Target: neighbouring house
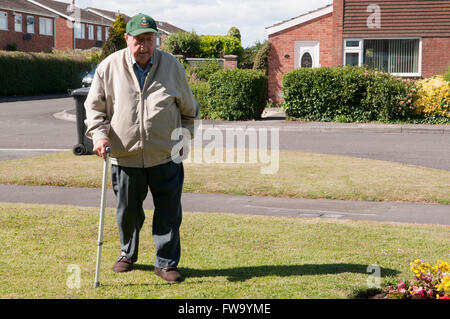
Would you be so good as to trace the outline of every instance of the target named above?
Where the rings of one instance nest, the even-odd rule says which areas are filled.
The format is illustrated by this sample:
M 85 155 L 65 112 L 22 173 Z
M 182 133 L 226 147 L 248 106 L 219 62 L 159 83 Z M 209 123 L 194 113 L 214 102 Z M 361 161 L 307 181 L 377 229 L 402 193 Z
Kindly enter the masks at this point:
M 187 32 L 181 29 L 166 22 L 160 21 L 155 21 L 157 25 L 158 31 L 156 42 L 156 47 L 160 47 L 165 40 L 171 33 L 182 32 Z M 113 24 L 119 14 L 123 14 L 122 15 L 126 23 L 132 18 L 125 14 L 119 12 L 109 11 L 101 9 L 89 7 L 85 9 L 106 19 L 112 22 Z
M 16 49 L 20 51 L 31 52 L 49 51 L 55 49 L 60 50 L 89 49 L 95 47 L 102 47 L 119 12 L 110 11 L 91 7 L 84 9 L 77 7 L 74 0 L 69 3 L 51 0 L 0 0 L 0 50 L 11 49 Z M 185 31 L 166 22 L 156 21 L 158 28 L 157 47 L 161 46 L 166 37 L 173 32 Z M 122 14 L 126 22 L 131 19 L 130 15 Z
M 26 0 L 0 0 L 0 49 L 16 49 L 22 51 L 48 51 L 55 47 L 55 36 L 53 28 L 54 22 L 58 15 L 37 5 L 31 3 Z
M 334 0 L 331 4 L 265 28 L 272 46 L 268 57 L 269 97 L 278 102 L 282 102 L 282 75 L 297 68 L 310 67 L 349 65 L 361 66 L 362 65 L 383 70 L 397 76 L 415 78 L 425 78 L 444 73 L 450 64 L 450 1 L 444 0 L 439 1 L 431 0 L 416 1 L 398 0 Z
M 88 11 L 80 8 L 73 4 L 75 1 L 68 3 L 50 0 L 26 0 L 29 2 L 53 13 L 57 15 L 54 21 L 53 27 L 55 36 L 55 44 L 54 48 L 58 50 L 87 49 L 94 47 L 101 47 L 108 36 L 108 28 L 112 26 L 110 21 Z

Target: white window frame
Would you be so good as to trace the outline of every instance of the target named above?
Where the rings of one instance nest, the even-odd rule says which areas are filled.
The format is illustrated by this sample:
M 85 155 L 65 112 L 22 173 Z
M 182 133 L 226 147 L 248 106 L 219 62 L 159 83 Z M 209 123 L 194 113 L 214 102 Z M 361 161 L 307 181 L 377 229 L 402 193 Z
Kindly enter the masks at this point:
M 23 15 L 18 13 L 15 13 L 13 14 L 14 18 L 14 31 L 17 32 L 23 32 Z M 19 19 L 20 16 L 20 25 L 19 22 L 18 24 L 16 19 Z
M 90 40 L 94 40 L 94 26 L 92 25 L 88 25 L 88 39 Z
M 4 30 L 7 31 L 8 29 L 8 13 L 3 11 L 0 11 L 0 21 L 4 21 L 0 23 L 0 30 Z M 4 27 L 1 26 L 3 25 Z
M 343 56 L 343 64 L 345 67 L 346 63 L 346 54 L 349 53 L 357 53 L 358 55 L 358 66 L 362 66 L 363 62 L 363 42 L 364 40 L 360 38 L 351 38 L 347 39 L 344 39 Z M 351 42 L 352 41 L 358 41 L 360 46 L 356 47 L 347 47 L 347 42 Z
M 39 34 L 43 35 L 52 36 L 53 36 L 53 19 L 39 17 Z
M 317 68 L 321 66 L 320 61 L 320 40 L 308 40 L 306 41 L 294 41 L 294 69 L 301 68 L 301 58 L 307 51 L 311 55 L 313 64 L 311 68 Z
M 102 30 L 103 30 L 102 26 L 97 26 L 97 41 L 103 41 L 102 38 L 103 38 L 102 34 Z
M 343 64 L 345 67 L 346 57 L 346 53 L 359 53 L 359 66 L 363 65 L 364 44 L 364 40 L 419 40 L 419 45 L 418 68 L 418 72 L 414 73 L 389 73 L 395 76 L 404 77 L 420 77 L 422 73 L 422 37 L 380 37 L 378 38 L 348 38 L 344 39 L 343 44 Z M 357 41 L 360 40 L 360 44 L 358 48 L 354 47 L 346 48 L 346 41 Z
M 35 17 L 33 16 L 27 15 L 26 20 L 27 29 L 27 33 L 31 33 L 34 34 L 35 30 Z M 29 23 L 29 19 L 32 18 L 33 22 L 32 24 Z
M 75 39 L 85 39 L 85 25 L 84 23 L 76 22 L 74 24 L 74 35 Z

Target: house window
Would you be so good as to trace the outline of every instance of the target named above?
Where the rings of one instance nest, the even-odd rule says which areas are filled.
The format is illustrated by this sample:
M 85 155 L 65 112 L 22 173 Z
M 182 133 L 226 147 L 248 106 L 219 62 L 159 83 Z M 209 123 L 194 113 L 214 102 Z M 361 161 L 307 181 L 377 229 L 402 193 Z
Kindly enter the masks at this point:
M 364 64 L 371 68 L 379 69 L 393 74 L 400 75 L 419 74 L 419 53 L 420 39 L 398 39 L 380 40 L 376 40 L 364 40 Z
M 74 26 L 75 38 L 77 39 L 85 39 L 85 24 L 77 22 L 76 21 Z
M 39 21 L 39 31 L 41 35 L 45 35 L 52 36 L 53 34 L 53 20 L 51 19 L 45 18 L 41 18 L 40 16 Z
M 22 14 L 16 14 L 18 13 L 14 14 L 14 25 L 15 32 L 22 32 Z
M 34 16 L 27 16 L 27 21 L 26 19 L 27 27 L 27 33 L 34 33 Z
M 102 28 L 101 26 L 97 26 L 97 41 L 102 41 Z
M 94 40 L 94 26 L 92 25 L 88 25 L 88 36 L 89 40 Z
M 107 40 L 109 35 L 109 28 L 107 27 L 105 27 L 105 40 Z
M 0 30 L 8 30 L 8 14 L 5 12 L 0 12 Z
M 346 39 L 348 40 L 344 40 L 344 65 L 348 65 L 355 66 L 361 65 L 362 61 L 362 55 L 361 51 L 362 47 L 362 42 L 364 42 L 360 39 Z
M 306 52 L 302 55 L 301 62 L 301 67 L 304 68 L 311 68 L 313 64 L 312 58 L 310 54 L 311 53 Z
M 370 68 L 379 69 L 397 76 L 420 76 L 420 54 L 421 40 L 417 39 L 344 39 L 344 65 L 349 65 L 358 66 L 365 65 Z

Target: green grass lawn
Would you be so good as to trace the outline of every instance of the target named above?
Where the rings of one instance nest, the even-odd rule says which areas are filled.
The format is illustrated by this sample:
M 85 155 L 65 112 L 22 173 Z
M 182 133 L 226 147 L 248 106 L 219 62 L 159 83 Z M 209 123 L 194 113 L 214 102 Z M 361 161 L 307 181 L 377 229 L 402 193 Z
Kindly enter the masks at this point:
M 134 271 L 122 274 L 114 274 L 111 269 L 119 251 L 119 242 L 113 209 L 108 209 L 106 214 L 100 278 L 101 288 L 93 289 L 98 225 L 98 208 L 0 203 L 0 238 L 3 256 L 0 262 L 0 298 L 183 298 L 284 298 L 351 298 L 357 291 L 367 289 L 368 265 L 377 265 L 381 266 L 382 286 L 403 279 L 412 279 L 408 263 L 418 258 L 433 264 L 437 259 L 448 259 L 449 227 L 392 223 L 256 216 L 203 213 L 184 213 L 181 230 L 182 246 L 182 256 L 179 268 L 187 278 L 181 285 L 168 284 L 153 274 L 154 250 L 151 233 L 152 211 L 146 211 L 147 218 L 141 233 L 140 257 Z M 74 267 L 80 270 L 81 288 L 69 288 L 68 284 L 75 275 Z
M 261 174 L 260 169 L 263 164 L 210 164 L 186 163 L 184 192 L 213 193 L 220 193 L 236 195 L 249 195 L 304 198 L 318 198 L 381 201 L 385 200 L 450 204 L 450 171 L 440 170 L 390 162 L 341 156 L 287 151 L 280 151 L 278 172 L 274 174 Z M 102 160 L 95 156 L 75 156 L 69 151 L 41 156 L 0 162 L 0 183 L 65 186 L 94 187 L 101 187 Z

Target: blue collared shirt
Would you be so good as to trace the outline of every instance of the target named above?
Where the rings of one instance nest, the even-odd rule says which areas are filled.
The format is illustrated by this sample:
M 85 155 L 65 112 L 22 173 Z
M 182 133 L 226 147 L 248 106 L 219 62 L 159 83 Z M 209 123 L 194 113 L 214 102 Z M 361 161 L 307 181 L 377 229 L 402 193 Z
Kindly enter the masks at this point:
M 153 54 L 146 68 L 144 69 L 137 63 L 133 55 L 131 55 L 131 59 L 136 76 L 140 85 L 141 91 L 143 87 L 145 82 L 146 77 L 153 63 Z

